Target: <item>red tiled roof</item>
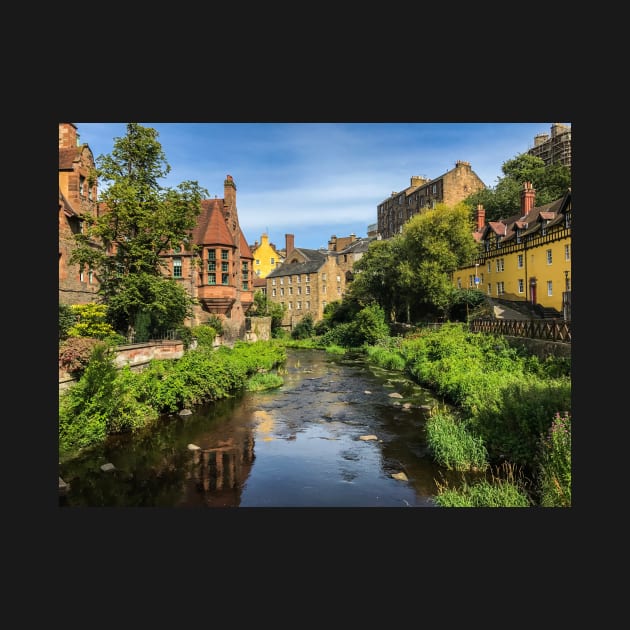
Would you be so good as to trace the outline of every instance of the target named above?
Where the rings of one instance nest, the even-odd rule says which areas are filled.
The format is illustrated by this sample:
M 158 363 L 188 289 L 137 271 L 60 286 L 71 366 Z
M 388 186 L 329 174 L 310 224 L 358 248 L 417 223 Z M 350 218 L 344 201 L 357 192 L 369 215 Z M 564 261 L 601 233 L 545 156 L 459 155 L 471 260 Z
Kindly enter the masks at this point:
M 201 245 L 223 245 L 233 247 L 236 245 L 226 224 L 223 212 L 223 199 L 212 199 L 210 200 L 202 200 L 201 205 L 202 209 L 192 234 L 194 244 Z

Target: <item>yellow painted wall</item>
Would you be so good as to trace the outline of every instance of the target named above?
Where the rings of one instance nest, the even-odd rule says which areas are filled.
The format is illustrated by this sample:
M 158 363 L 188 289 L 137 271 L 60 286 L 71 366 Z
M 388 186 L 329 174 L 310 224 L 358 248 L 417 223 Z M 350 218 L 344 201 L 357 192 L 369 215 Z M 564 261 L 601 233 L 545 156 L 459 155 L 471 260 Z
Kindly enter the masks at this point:
M 532 302 L 532 293 L 531 282 L 534 277 L 536 281 L 536 296 L 535 303 L 545 307 L 553 308 L 562 313 L 563 309 L 563 292 L 571 289 L 572 276 L 571 269 L 571 236 L 534 246 L 529 243 L 523 243 L 521 248 L 509 253 L 498 250 L 481 253 L 479 266 L 472 265 L 460 268 L 453 275 L 454 285 L 459 288 L 477 288 L 485 293 L 488 297 L 499 298 L 514 301 L 525 301 Z M 478 285 L 473 284 L 476 271 L 480 281 Z M 503 293 L 499 293 L 499 282 L 503 282 Z M 551 257 L 548 262 L 548 250 Z
M 267 234 L 262 234 L 260 243 L 252 252 L 254 258 L 253 265 L 253 272 L 256 277 L 265 278 L 269 273 L 277 268 L 281 261 L 281 257 L 277 250 L 269 242 L 269 238 Z

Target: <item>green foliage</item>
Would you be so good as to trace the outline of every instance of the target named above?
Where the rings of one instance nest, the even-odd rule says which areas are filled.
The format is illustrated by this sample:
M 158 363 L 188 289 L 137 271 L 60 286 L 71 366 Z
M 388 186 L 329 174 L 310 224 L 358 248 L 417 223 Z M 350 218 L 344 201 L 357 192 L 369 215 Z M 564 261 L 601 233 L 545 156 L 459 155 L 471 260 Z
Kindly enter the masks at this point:
M 571 415 L 567 412 L 563 413 L 556 413 L 546 435 L 541 438 L 540 445 L 539 474 L 538 478 L 540 499 L 540 506 L 545 507 L 571 507 L 571 483 L 572 479 L 571 456 Z
M 97 217 L 87 217 L 85 233 L 75 235 L 76 246 L 69 262 L 96 270 L 100 284 L 99 293 L 110 308 L 110 321 L 117 330 L 127 333 L 135 323 L 137 312 L 150 312 L 152 329 L 174 328 L 183 321 L 183 314 L 189 306 L 176 282 L 157 282 L 169 280 L 162 277 L 163 257 L 175 247 L 187 242 L 201 209 L 201 200 L 209 194 L 194 181 L 186 181 L 173 188 L 162 188 L 158 182 L 171 171 L 154 129 L 143 127 L 136 123 L 127 123 L 125 137 L 115 138 L 112 154 L 97 157 L 98 167 L 93 175 L 101 181 L 109 184 L 101 191 L 100 200 L 106 210 Z M 101 248 L 92 247 L 94 242 L 101 243 Z
M 373 363 L 385 369 L 401 371 L 401 372 L 405 370 L 406 364 L 405 360 L 398 348 L 390 347 L 381 343 L 366 348 L 366 353 L 371 363 Z
M 119 286 L 117 293 L 109 296 L 108 312 L 110 320 L 116 329 L 126 333 L 133 330 L 136 341 L 144 341 L 153 337 L 157 338 L 168 330 L 177 329 L 191 313 L 192 300 L 183 286 L 173 279 L 142 272 L 128 276 Z
M 215 331 L 215 336 L 222 336 L 224 333 L 224 328 L 223 321 L 221 317 L 215 314 L 211 314 L 205 323 L 208 326 L 212 327 Z
M 479 204 L 483 205 L 486 213 L 486 222 L 507 218 L 519 213 L 521 205 L 521 194 L 524 182 L 531 182 L 536 192 L 536 206 L 540 206 L 561 198 L 571 186 L 571 172 L 569 167 L 557 164 L 546 166 L 541 158 L 522 153 L 505 162 L 502 167 L 504 175 L 493 188 L 488 188 L 470 195 L 464 202 L 474 209 Z
M 71 305 L 75 318 L 75 322 L 67 331 L 69 337 L 91 337 L 102 340 L 109 339 L 113 339 L 120 340 L 120 336 L 116 332 L 112 326 L 107 321 L 107 306 L 103 304 L 92 303 Z
M 221 347 L 215 350 L 204 347 L 187 351 L 180 360 L 154 360 L 141 372 L 133 372 L 127 367 L 117 371 L 105 344 L 98 343 L 80 380 L 60 395 L 59 416 L 60 455 L 67 457 L 77 450 L 103 440 L 110 434 L 135 431 L 158 418 L 161 414 L 175 412 L 187 407 L 224 398 L 244 387 L 251 376 L 259 375 L 258 385 L 272 386 L 277 380 L 261 376 L 286 360 L 286 349 L 278 342 L 258 341 L 253 343 L 236 342 L 233 348 Z
M 471 288 L 467 288 L 457 289 L 456 287 L 452 295 L 452 299 L 449 311 L 449 321 L 466 322 L 478 316 L 479 312 L 483 310 L 486 302 L 486 297 L 482 292 L 477 289 Z
M 216 330 L 212 325 L 203 324 L 192 327 L 192 335 L 197 339 L 198 347 L 203 347 L 212 348 L 217 335 Z
M 288 336 L 288 332 L 286 336 L 281 328 L 283 319 L 287 309 L 286 304 L 277 303 L 270 300 L 266 294 L 259 290 L 254 293 L 254 303 L 251 308 L 251 313 L 261 317 L 271 317 L 271 333 L 272 337 L 280 338 Z
M 67 339 L 69 329 L 73 326 L 76 321 L 77 317 L 75 312 L 71 306 L 59 302 L 59 317 L 58 321 L 59 331 L 59 340 L 62 341 Z
M 280 376 L 276 374 L 266 373 L 257 373 L 248 379 L 245 386 L 245 389 L 252 392 L 261 391 L 278 388 L 284 384 L 284 379 Z
M 484 439 L 493 461 L 503 457 L 522 466 L 535 462 L 538 454 L 540 434 L 546 434 L 551 425 L 551 420 L 558 410 L 571 411 L 571 384 L 569 378 L 549 379 L 542 380 L 528 374 L 511 382 L 506 379 L 506 384 L 501 389 L 501 398 L 500 405 L 494 406 L 480 405 L 477 415 L 473 420 L 475 429 Z
M 471 432 L 466 422 L 461 421 L 453 414 L 438 408 L 433 408 L 425 427 L 427 444 L 436 462 L 449 470 L 468 471 L 484 471 L 488 466 L 488 455 L 482 439 Z
M 516 474 L 512 465 L 506 464 L 501 472 L 493 475 L 491 479 L 482 479 L 472 483 L 464 482 L 462 487 L 455 489 L 450 489 L 447 482 L 443 484 L 438 483 L 438 493 L 434 500 L 439 507 L 463 507 L 478 508 L 491 507 L 498 508 L 524 508 L 532 505 L 520 473 Z
M 310 337 L 314 334 L 314 330 L 313 317 L 311 313 L 307 313 L 296 325 L 293 329 L 290 336 L 294 339 L 305 339 Z

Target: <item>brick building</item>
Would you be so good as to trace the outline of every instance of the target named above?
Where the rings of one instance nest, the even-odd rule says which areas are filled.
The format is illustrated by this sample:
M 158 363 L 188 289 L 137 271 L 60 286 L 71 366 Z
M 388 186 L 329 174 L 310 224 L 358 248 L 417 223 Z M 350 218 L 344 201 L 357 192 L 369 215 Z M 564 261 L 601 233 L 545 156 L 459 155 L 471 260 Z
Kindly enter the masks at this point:
M 82 304 L 96 301 L 96 296 L 99 286 L 96 274 L 91 270 L 70 264 L 69 259 L 75 246 L 74 235 L 83 231 L 84 222 L 87 215 L 97 216 L 97 183 L 92 173 L 95 166 L 94 155 L 87 144 L 81 144 L 77 128 L 73 123 L 59 123 L 59 174 L 58 241 L 59 248 L 58 261 L 58 279 L 59 303 L 68 304 Z
M 390 238 L 402 231 L 402 226 L 411 218 L 417 214 L 435 207 L 439 202 L 451 206 L 455 205 L 472 194 L 487 187 L 472 169 L 469 162 L 457 160 L 455 168 L 434 179 L 429 179 L 418 176 L 411 176 L 410 186 L 399 192 L 392 192 L 391 196 L 377 205 L 377 230 L 379 237 L 385 239 Z
M 211 315 L 218 315 L 222 320 L 228 338 L 243 338 L 245 330 L 245 316 L 253 302 L 253 257 L 239 223 L 236 201 L 236 185 L 231 175 L 227 175 L 224 181 L 224 199 L 201 200 L 202 209 L 191 235 L 189 244 L 184 244 L 163 256 L 166 260 L 166 274 L 179 281 L 198 303 L 193 310 L 191 325 L 198 325 L 208 320 Z

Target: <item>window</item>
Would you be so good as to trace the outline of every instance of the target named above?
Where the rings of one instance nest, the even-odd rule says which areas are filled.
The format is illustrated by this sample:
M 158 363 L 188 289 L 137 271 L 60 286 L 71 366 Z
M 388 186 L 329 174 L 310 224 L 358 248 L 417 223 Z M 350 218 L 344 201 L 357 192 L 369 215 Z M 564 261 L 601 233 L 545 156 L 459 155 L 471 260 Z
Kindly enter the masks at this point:
M 179 257 L 174 257 L 173 260 L 173 277 L 177 278 L 181 278 L 182 276 L 182 259 Z
M 276 284 L 276 278 L 272 278 L 272 286 L 275 286 Z
M 260 259 L 256 259 L 255 263 L 258 267 L 260 264 Z
M 458 277 L 457 280 L 457 288 L 460 289 L 462 288 L 461 278 Z
M 86 177 L 85 179 L 85 177 L 81 175 L 79 179 L 79 192 L 80 196 L 85 196 Z
M 289 295 L 293 295 L 293 287 L 289 287 Z
M 297 287 L 297 294 L 300 295 L 301 295 L 301 287 Z
M 270 261 L 271 266 L 275 265 L 275 259 L 276 258 L 272 257 L 271 256 Z
M 285 293 L 284 295 L 284 288 L 281 288 L 280 291 L 280 296 L 283 297 L 284 297 Z
M 570 259 L 570 247 L 569 245 L 565 245 L 564 247 L 565 257 L 565 261 L 569 261 Z
M 216 253 L 214 249 L 208 249 L 207 252 L 208 256 L 208 260 L 216 260 Z
M 229 272 L 229 263 L 227 262 L 222 262 L 221 264 L 221 268 L 222 272 L 227 273 Z
M 491 283 L 488 283 L 487 294 L 489 295 L 493 294 L 491 292 L 491 285 L 492 287 Z
M 247 274 L 248 272 L 248 262 L 246 261 L 242 261 L 242 272 L 243 274 Z
M 504 282 L 502 281 L 497 283 L 497 295 L 499 296 L 504 294 L 505 293 L 504 286 Z
M 551 280 L 549 281 L 547 281 L 547 296 L 549 297 L 553 296 L 553 284 Z
M 228 280 L 229 274 L 227 273 L 222 273 L 222 285 L 228 285 Z
M 488 262 L 487 265 L 487 271 L 490 275 L 491 271 L 491 262 Z
M 208 285 L 216 285 L 216 274 L 212 273 L 210 274 L 209 272 L 208 277 Z
M 336 277 L 337 282 L 340 283 L 341 281 L 341 277 L 342 276 L 338 275 Z
M 274 287 L 272 290 L 272 297 L 276 297 L 276 290 Z
M 300 284 L 301 282 L 301 277 L 299 274 L 297 277 L 297 283 Z
M 307 286 L 306 289 L 306 294 L 309 295 L 310 295 L 310 286 Z
M 293 307 L 291 301 L 289 301 L 288 304 L 288 310 L 291 311 Z
M 208 269 L 207 267 L 208 272 L 215 272 L 216 270 L 216 261 L 214 260 L 208 260 Z
M 310 274 L 305 274 L 305 282 L 308 283 L 310 282 Z
M 518 290 L 519 294 L 525 293 L 524 292 L 524 280 L 522 279 L 518 279 Z
M 247 291 L 249 288 L 248 281 L 244 279 L 242 283 L 242 289 Z
M 281 277 L 280 280 L 280 285 L 283 285 L 284 283 L 284 278 Z
M 496 268 L 497 272 L 501 272 L 504 271 L 504 259 L 502 258 L 496 260 Z
M 322 280 L 325 281 L 327 280 L 327 275 L 324 271 L 324 273 L 322 273 Z
M 84 275 L 84 271 L 85 270 L 81 269 L 79 274 L 80 282 L 84 282 L 85 280 Z
M 292 283 L 292 277 L 290 276 L 288 276 L 288 284 L 291 285 Z
M 93 271 L 91 270 L 89 270 L 88 275 L 88 280 L 89 284 L 93 284 Z
M 483 284 L 484 282 L 484 275 L 482 272 L 480 275 L 480 284 Z
M 225 261 L 229 260 L 229 251 L 224 249 L 222 249 L 221 252 L 221 259 Z
M 300 302 L 299 300 L 296 304 L 296 308 L 297 310 L 301 310 L 302 306 L 301 300 Z
M 310 301 L 307 301 L 306 304 L 306 309 L 310 311 L 311 305 Z
M 550 249 L 546 250 L 546 256 L 547 264 L 550 265 L 552 264 L 552 251 L 553 250 Z
M 523 269 L 523 254 L 518 254 L 517 259 L 517 268 L 521 269 L 522 267 Z
M 327 293 L 327 289 L 326 285 L 323 285 L 322 288 L 322 294 L 326 294 Z

